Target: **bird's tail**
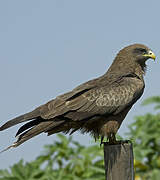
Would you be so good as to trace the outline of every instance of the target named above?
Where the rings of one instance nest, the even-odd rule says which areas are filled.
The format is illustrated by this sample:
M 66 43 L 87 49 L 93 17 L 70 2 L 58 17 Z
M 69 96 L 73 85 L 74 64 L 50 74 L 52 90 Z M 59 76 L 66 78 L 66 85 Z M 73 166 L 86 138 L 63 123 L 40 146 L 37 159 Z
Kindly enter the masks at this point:
M 62 123 L 61 121 L 56 122 L 51 120 L 49 121 L 38 121 L 40 122 L 36 124 L 38 125 L 34 125 L 30 123 L 30 125 L 29 127 L 28 125 L 29 123 L 26 124 L 21 127 L 18 131 L 16 135 L 17 139 L 18 138 L 16 142 L 13 145 L 13 147 L 16 147 L 28 140 L 35 136 L 36 136 L 41 133 L 47 131 L 47 129 L 50 129 L 51 127 L 55 127 Z M 34 123 L 34 121 L 31 122 Z M 28 129 L 27 127 L 28 126 Z
M 34 122 L 35 121 L 32 121 L 22 126 L 18 131 L 16 135 L 17 139 L 18 138 L 16 142 L 13 143 L 13 144 L 2 151 L 0 153 L 4 152 L 10 149 L 11 148 L 17 147 L 18 146 L 26 141 L 39 134 L 46 131 L 48 129 L 52 128 L 61 124 L 63 122 L 61 121 L 56 122 L 52 121 L 47 121 L 43 122 L 39 121 L 39 122 L 36 126 Z M 28 129 L 30 130 L 27 130 Z
M 22 126 L 18 131 L 16 135 L 16 137 L 18 137 L 17 141 L 10 146 L 4 150 L 1 152 L 3 152 L 13 147 L 16 147 L 21 144 L 25 141 L 33 137 L 34 136 L 38 135 L 39 133 L 43 131 L 41 126 L 41 129 L 38 129 L 42 121 L 40 117 L 40 112 L 38 108 L 28 113 L 22 115 L 10 120 L 0 127 L 0 131 L 2 131 L 13 126 L 18 124 L 24 122 L 28 121 L 30 121 L 29 122 Z M 33 120 L 31 121 L 28 120 Z
M 50 129 L 54 128 L 58 126 L 64 122 L 64 120 L 60 120 L 55 118 L 56 119 L 45 120 L 40 117 L 35 117 L 37 116 L 35 113 L 34 115 L 35 111 L 34 113 L 29 113 L 18 117 L 14 119 L 7 122 L 7 123 L 0 127 L 0 129 L 1 131 L 15 125 L 19 123 L 33 119 L 34 120 L 30 121 L 19 128 L 19 129 L 16 134 L 17 141 L 12 144 L 12 145 L 0 152 L 0 153 L 6 151 L 11 148 L 16 147 L 28 140 L 37 135 L 43 132 L 47 132 Z

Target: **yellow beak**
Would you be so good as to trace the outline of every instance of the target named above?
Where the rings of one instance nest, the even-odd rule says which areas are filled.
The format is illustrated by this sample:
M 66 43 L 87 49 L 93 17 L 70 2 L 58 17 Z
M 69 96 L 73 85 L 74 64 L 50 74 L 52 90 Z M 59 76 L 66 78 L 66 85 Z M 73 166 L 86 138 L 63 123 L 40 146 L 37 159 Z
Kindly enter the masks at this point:
M 155 60 L 156 58 L 155 54 L 150 50 L 148 53 L 143 55 L 144 56 L 152 59 Z

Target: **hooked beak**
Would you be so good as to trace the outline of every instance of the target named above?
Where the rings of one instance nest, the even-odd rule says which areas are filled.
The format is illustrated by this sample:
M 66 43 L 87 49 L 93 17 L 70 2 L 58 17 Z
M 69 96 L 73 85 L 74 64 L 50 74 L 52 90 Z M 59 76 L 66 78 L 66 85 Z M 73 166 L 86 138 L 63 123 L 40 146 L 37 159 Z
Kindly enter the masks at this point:
M 156 58 L 155 54 L 150 50 L 149 49 L 148 53 L 143 55 L 144 56 L 152 59 L 155 60 Z

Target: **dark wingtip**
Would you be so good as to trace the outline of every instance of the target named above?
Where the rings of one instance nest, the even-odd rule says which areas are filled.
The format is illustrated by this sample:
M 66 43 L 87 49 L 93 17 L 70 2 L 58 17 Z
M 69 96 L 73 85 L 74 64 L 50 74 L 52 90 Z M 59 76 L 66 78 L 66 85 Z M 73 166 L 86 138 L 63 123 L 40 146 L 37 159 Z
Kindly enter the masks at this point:
M 5 126 L 6 126 L 6 122 L 4 125 L 0 126 L 0 131 L 2 131 L 6 129 Z
M 22 115 L 10 120 L 0 127 L 0 131 L 2 131 L 13 126 L 18 124 L 32 119 L 36 117 L 37 117 L 36 114 L 37 112 L 36 111 L 32 111 L 32 112 L 27 113 L 23 115 Z
M 23 122 L 21 121 L 25 118 L 24 117 L 23 115 L 20 116 L 15 118 L 8 121 L 0 127 L 0 131 L 2 131 L 15 125 L 21 122 Z
M 9 121 L 7 122 L 0 127 L 0 131 L 2 131 L 12 126 L 13 126 L 13 125 L 12 121 Z

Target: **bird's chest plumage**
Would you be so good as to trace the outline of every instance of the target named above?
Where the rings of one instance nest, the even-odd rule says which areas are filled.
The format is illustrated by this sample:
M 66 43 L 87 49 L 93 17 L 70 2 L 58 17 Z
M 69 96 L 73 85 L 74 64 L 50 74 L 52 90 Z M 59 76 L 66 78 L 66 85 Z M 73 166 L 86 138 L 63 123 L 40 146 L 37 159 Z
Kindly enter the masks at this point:
M 101 95 L 96 101 L 97 106 L 102 108 L 106 113 L 103 117 L 101 122 L 102 122 L 99 128 L 100 130 L 100 134 L 104 136 L 108 136 L 112 133 L 116 134 L 122 122 L 131 108 L 134 103 L 140 98 L 143 93 L 144 87 L 144 81 L 140 79 L 134 78 L 129 78 L 125 80 L 125 81 L 117 83 L 112 86 L 109 89 L 105 88 L 107 89 L 104 88 Z
M 123 111 L 118 114 L 106 117 L 104 117 L 103 121 L 100 127 L 100 131 L 99 131 L 102 136 L 107 136 L 107 138 L 110 134 L 114 133 L 112 134 L 116 134 L 122 122 L 131 108 L 132 106 L 132 105 L 128 107 Z

